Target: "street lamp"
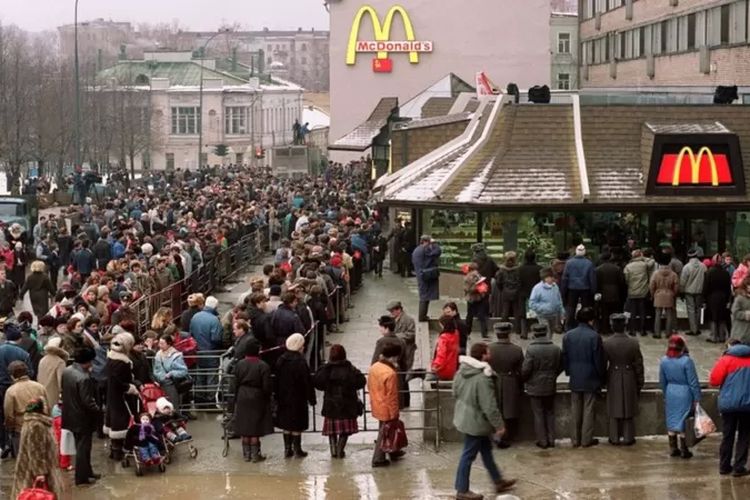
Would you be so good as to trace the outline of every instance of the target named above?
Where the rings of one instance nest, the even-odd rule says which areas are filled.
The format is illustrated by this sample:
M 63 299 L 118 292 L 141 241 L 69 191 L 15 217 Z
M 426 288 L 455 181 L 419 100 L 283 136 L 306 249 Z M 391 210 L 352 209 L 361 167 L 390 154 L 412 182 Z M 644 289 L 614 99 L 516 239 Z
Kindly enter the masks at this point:
M 231 32 L 231 29 L 221 29 L 208 38 L 201 49 L 200 56 L 201 54 L 200 71 L 199 96 L 199 117 L 198 128 L 199 132 L 198 151 L 198 161 L 197 165 L 200 170 L 202 162 L 203 134 L 203 93 L 204 85 L 203 81 L 205 52 L 210 42 L 219 35 Z
M 79 0 L 75 0 L 74 27 L 75 75 L 76 97 L 75 141 L 76 155 L 76 167 L 81 166 L 81 120 L 80 97 L 80 85 L 79 62 L 78 29 L 78 8 Z

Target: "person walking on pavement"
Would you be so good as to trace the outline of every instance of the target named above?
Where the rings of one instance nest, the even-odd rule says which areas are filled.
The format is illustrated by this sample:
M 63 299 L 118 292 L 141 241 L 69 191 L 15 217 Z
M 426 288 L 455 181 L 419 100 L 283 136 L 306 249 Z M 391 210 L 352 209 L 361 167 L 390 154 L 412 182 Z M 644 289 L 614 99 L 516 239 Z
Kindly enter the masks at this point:
M 439 259 L 442 252 L 441 247 L 434 241 L 430 235 L 423 235 L 420 239 L 420 245 L 412 252 L 412 262 L 417 279 L 419 292 L 419 321 L 428 321 L 428 317 L 429 301 L 439 300 Z
M 572 419 L 572 442 L 574 447 L 589 447 L 599 444 L 598 440 L 593 438 L 596 394 L 600 391 L 605 378 L 604 355 L 601 336 L 593 329 L 594 311 L 589 307 L 585 307 L 578 311 L 577 317 L 578 327 L 566 333 L 563 338 L 562 349 L 563 365 L 568 376 L 571 393 Z
M 477 264 L 472 262 L 468 267 L 468 272 L 464 279 L 464 292 L 467 303 L 467 311 L 466 322 L 470 332 L 473 327 L 473 321 L 475 317 L 479 320 L 482 338 L 487 338 L 488 334 L 489 301 L 490 293 L 490 281 L 479 273 Z
M 711 386 L 720 387 L 719 402 L 719 409 L 722 419 L 722 440 L 719 452 L 720 456 L 719 471 L 721 475 L 731 474 L 736 477 L 744 476 L 750 474 L 747 468 L 748 451 L 750 446 L 750 346 L 734 342 L 719 359 L 711 371 L 709 381 Z M 734 451 L 734 464 L 732 462 Z
M 391 301 L 387 306 L 387 310 L 395 321 L 394 334 L 404 341 L 404 352 L 406 371 L 411 371 L 413 368 L 414 361 L 417 348 L 416 343 L 416 324 L 413 318 L 404 311 L 401 301 Z M 408 392 L 405 397 L 405 402 L 409 402 Z M 406 373 L 404 376 L 404 382 L 406 382 Z
M 394 331 L 396 324 L 394 319 L 390 316 L 384 315 L 378 321 L 381 337 L 377 340 L 371 361 L 371 365 L 377 363 L 385 347 L 391 344 L 397 344 L 400 348 L 400 352 L 396 367 L 398 372 L 400 408 L 405 408 L 410 399 L 407 395 L 409 388 L 406 382 L 407 359 L 406 356 L 407 349 L 404 340 L 397 336 Z
M 517 345 L 513 344 L 509 339 L 513 329 L 513 324 L 507 323 L 499 323 L 494 326 L 497 341 L 489 345 L 490 356 L 489 363 L 497 377 L 496 391 L 499 408 L 505 424 L 506 432 L 497 445 L 501 448 L 507 448 L 517 433 L 519 419 L 521 415 L 521 397 L 523 390 L 522 368 L 524 359 L 523 350 Z
M 614 314 L 609 317 L 613 335 L 602 342 L 607 365 L 607 405 L 609 421 L 609 443 L 613 445 L 621 445 L 629 446 L 635 444 L 635 428 L 634 419 L 638 412 L 639 406 L 639 396 L 644 384 L 644 366 L 642 353 L 638 341 L 626 335 L 627 317 L 623 314 Z
M 689 325 L 689 331 L 685 333 L 690 336 L 697 336 L 701 334 L 701 311 L 704 287 L 705 276 L 707 269 L 700 259 L 703 255 L 699 255 L 697 249 L 691 249 L 688 253 L 689 262 L 682 268 L 680 276 L 680 290 L 684 294 L 686 303 Z
M 594 303 L 594 293 L 597 288 L 595 265 L 586 257 L 586 250 L 585 246 L 581 244 L 576 247 L 576 253 L 575 257 L 567 261 L 562 275 L 560 289 L 566 307 L 567 327 L 568 330 L 575 328 L 577 324 L 576 310 L 579 303 L 584 307 L 593 307 Z
M 703 294 L 703 298 L 706 304 L 707 314 L 710 323 L 711 335 L 706 341 L 712 343 L 724 343 L 728 335 L 729 305 L 732 299 L 731 292 L 731 275 L 722 264 L 721 257 L 718 253 L 714 258 L 712 264 L 708 269 L 705 276 Z
M 470 471 L 477 454 L 481 454 L 482 460 L 494 484 L 496 493 L 502 493 L 512 489 L 516 481 L 512 479 L 504 479 L 493 458 L 491 436 L 497 441 L 501 439 L 505 433 L 504 423 L 497 402 L 495 390 L 495 374 L 489 364 L 490 353 L 486 344 L 478 343 L 471 346 L 470 356 L 461 356 L 459 370 L 454 379 L 453 394 L 455 399 L 454 422 L 455 428 L 464 435 L 464 445 L 455 478 L 456 500 L 473 500 L 485 498 L 481 495 L 470 491 Z
M 654 269 L 654 261 L 645 257 L 640 249 L 632 250 L 631 256 L 631 260 L 625 267 L 623 273 L 627 288 L 626 310 L 630 313 L 629 331 L 631 335 L 635 335 L 637 330 L 642 337 L 646 335 L 647 298 L 649 291 L 649 281 Z
M 75 465 L 75 485 L 82 485 L 91 484 L 102 477 L 94 473 L 91 462 L 92 435 L 96 430 L 97 423 L 100 418 L 100 409 L 96 402 L 95 393 L 95 382 L 91 379 L 90 374 L 96 354 L 93 348 L 86 347 L 77 350 L 74 354 L 74 363 L 65 369 L 62 376 L 62 399 L 63 403 L 62 428 L 71 432 L 74 436 L 76 448 Z
M 554 402 L 557 389 L 557 379 L 563 368 L 561 349 L 548 337 L 548 331 L 545 325 L 535 324 L 532 327 L 532 340 L 526 352 L 522 367 L 522 377 L 525 382 L 526 391 L 529 396 L 534 419 L 534 426 L 536 437 L 536 445 L 543 449 L 555 446 L 555 425 Z
M 693 454 L 689 450 L 685 437 L 685 431 L 686 421 L 701 400 L 701 390 L 694 362 L 689 356 L 687 346 L 683 338 L 678 335 L 672 335 L 669 339 L 668 348 L 665 356 L 661 359 L 660 366 L 659 381 L 665 401 L 665 413 L 671 456 L 687 459 L 692 458 Z
M 519 293 L 522 307 L 521 322 L 521 338 L 526 339 L 528 335 L 527 305 L 534 287 L 540 280 L 542 268 L 536 262 L 536 254 L 532 249 L 528 249 L 524 255 L 524 263 L 519 268 L 519 276 L 520 284 Z
M 533 287 L 529 301 L 529 308 L 535 313 L 538 323 L 545 326 L 551 339 L 553 332 L 559 331 L 565 312 L 561 295 L 553 274 L 551 270 L 548 268 L 541 271 L 541 276 L 542 280 Z
M 390 465 L 391 461 L 387 458 L 382 446 L 384 438 L 383 428 L 386 423 L 398 420 L 400 415 L 399 406 L 399 383 L 397 373 L 399 359 L 402 355 L 402 345 L 397 343 L 387 343 L 383 347 L 377 361 L 370 367 L 367 385 L 370 398 L 371 414 L 379 423 L 379 430 L 371 463 L 373 467 L 381 467 Z M 390 454 L 391 460 L 396 460 L 404 455 L 404 451 L 398 451 Z
M 611 254 L 605 253 L 601 255 L 601 263 L 596 269 L 596 274 L 597 292 L 599 295 L 599 309 L 598 326 L 601 334 L 606 334 L 611 333 L 609 317 L 613 314 L 622 312 L 625 300 L 627 287 L 622 269 L 612 261 Z
M 676 321 L 675 309 L 676 305 L 676 298 L 679 291 L 679 276 L 670 268 L 669 261 L 669 255 L 662 253 L 659 256 L 659 268 L 651 277 L 649 286 L 655 311 L 654 316 L 654 331 L 653 338 L 657 339 L 661 339 L 661 331 L 662 317 L 666 318 L 665 330 L 667 337 L 671 335 L 674 322 Z

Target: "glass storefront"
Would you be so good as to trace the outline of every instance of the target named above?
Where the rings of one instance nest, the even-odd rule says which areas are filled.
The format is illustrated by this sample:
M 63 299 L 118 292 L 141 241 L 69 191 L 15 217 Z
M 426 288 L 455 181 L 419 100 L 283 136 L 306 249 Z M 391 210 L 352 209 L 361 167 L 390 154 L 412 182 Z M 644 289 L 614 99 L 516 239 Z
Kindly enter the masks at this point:
M 726 218 L 726 247 L 733 255 L 736 262 L 740 262 L 744 256 L 750 254 L 750 212 L 728 212 Z
M 478 213 L 473 211 L 441 210 L 435 209 L 421 210 L 422 220 L 421 233 L 431 235 L 442 246 L 441 268 L 457 271 L 461 269 L 462 265 L 472 261 L 472 253 L 471 246 L 478 241 L 477 235 L 478 221 Z

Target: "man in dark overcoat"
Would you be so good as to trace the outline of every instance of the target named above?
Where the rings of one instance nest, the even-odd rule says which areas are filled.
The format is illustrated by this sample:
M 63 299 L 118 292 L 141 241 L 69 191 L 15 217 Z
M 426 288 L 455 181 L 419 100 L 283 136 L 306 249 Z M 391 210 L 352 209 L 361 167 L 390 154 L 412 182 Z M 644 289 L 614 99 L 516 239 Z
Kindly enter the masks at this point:
M 513 328 L 513 323 L 504 322 L 496 324 L 494 328 L 498 341 L 489 345 L 490 355 L 489 364 L 497 375 L 496 386 L 498 405 L 505 423 L 506 432 L 498 444 L 500 448 L 508 448 L 512 439 L 517 431 L 520 414 L 520 400 L 523 390 L 522 369 L 524 358 L 523 350 L 519 346 L 512 343 L 509 338 Z
M 614 334 L 605 340 L 603 344 L 607 366 L 606 384 L 607 390 L 607 403 L 609 422 L 609 442 L 613 445 L 631 445 L 635 443 L 635 432 L 634 419 L 637 414 L 639 405 L 639 396 L 644 384 L 644 366 L 642 353 L 638 341 L 626 334 L 627 317 L 623 314 L 613 314 L 610 318 L 610 323 Z

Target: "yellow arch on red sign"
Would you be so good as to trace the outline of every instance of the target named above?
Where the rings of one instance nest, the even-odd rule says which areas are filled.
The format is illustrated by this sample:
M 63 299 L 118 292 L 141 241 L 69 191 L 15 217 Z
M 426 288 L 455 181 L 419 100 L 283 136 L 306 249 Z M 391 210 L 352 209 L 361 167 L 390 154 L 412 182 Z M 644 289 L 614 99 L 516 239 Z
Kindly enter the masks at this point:
M 698 184 L 700 176 L 700 167 L 704 155 L 708 156 L 711 172 L 711 181 L 713 186 L 719 186 L 718 171 L 715 156 L 711 150 L 705 146 L 701 148 L 696 156 L 692 148 L 686 146 L 682 148 L 678 155 L 674 170 L 672 186 L 679 186 L 682 163 L 686 154 L 688 155 L 691 165 L 691 176 L 692 184 Z
M 383 24 L 381 24 L 380 19 L 376 11 L 372 6 L 367 5 L 360 8 L 354 19 L 350 33 L 347 49 L 346 58 L 346 65 L 355 65 L 357 55 L 356 48 L 362 21 L 366 13 L 369 14 L 372 23 L 375 36 L 375 41 L 382 42 L 389 41 L 394 18 L 397 13 L 400 15 L 405 29 L 407 41 L 415 41 L 415 34 L 411 20 L 406 10 L 401 6 L 397 5 L 390 8 L 386 16 Z M 410 63 L 415 64 L 419 63 L 419 53 L 412 50 L 409 54 Z M 378 52 L 377 59 L 388 59 L 388 52 Z

